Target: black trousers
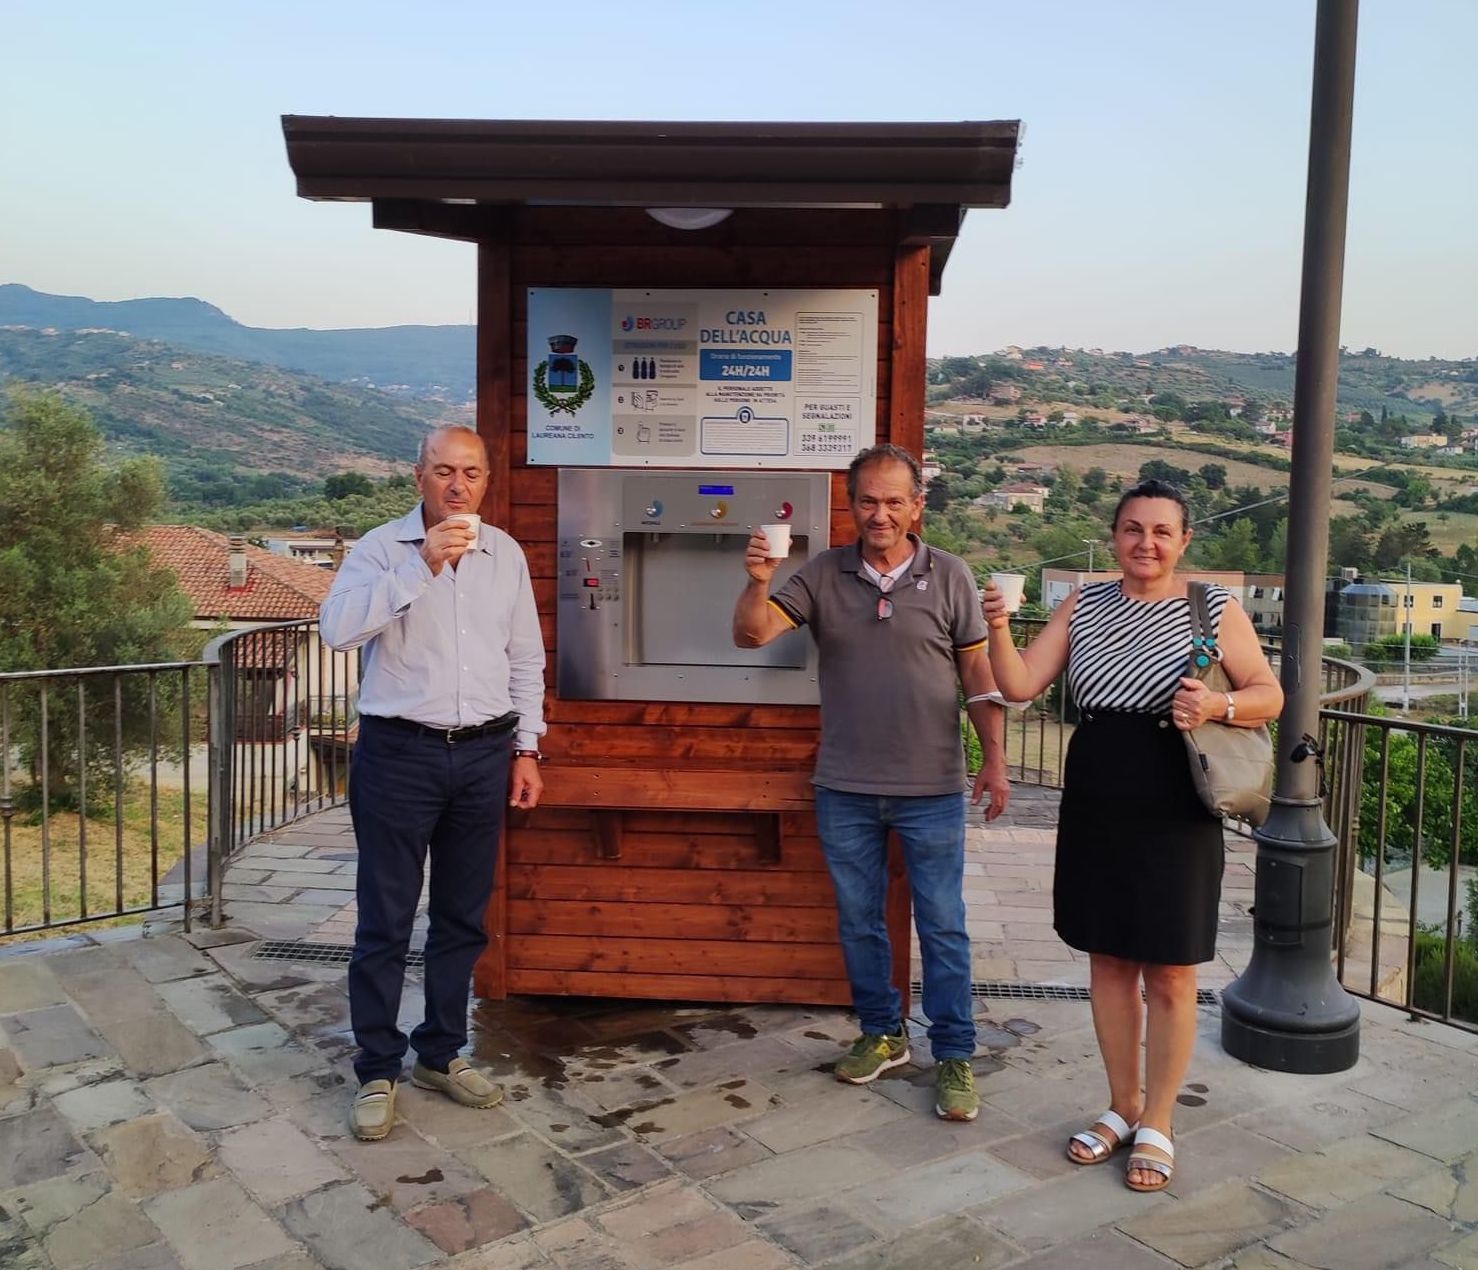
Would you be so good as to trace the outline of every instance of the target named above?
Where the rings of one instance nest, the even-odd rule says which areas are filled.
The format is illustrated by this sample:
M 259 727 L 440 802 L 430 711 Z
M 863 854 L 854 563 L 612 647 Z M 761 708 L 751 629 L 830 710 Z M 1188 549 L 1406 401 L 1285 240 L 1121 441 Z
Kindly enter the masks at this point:
M 406 961 L 428 850 L 430 857 L 429 931 L 425 952 L 425 1015 L 409 1039 L 422 1063 L 442 1070 L 466 1043 L 471 970 L 486 945 L 485 912 L 491 894 L 502 819 L 508 799 L 512 731 L 448 744 L 444 738 L 364 715 L 351 764 L 350 809 L 358 847 L 358 922 L 348 981 L 352 1025 L 359 1050 L 354 1069 L 360 1082 L 399 1078 L 408 1041 L 398 1024 Z

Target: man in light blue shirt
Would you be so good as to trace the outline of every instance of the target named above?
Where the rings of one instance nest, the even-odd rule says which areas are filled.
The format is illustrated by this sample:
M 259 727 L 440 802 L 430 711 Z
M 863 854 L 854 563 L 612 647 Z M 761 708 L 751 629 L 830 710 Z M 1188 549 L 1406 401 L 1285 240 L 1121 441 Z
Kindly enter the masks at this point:
M 503 1092 L 463 1060 L 471 971 L 486 942 L 484 915 L 491 894 L 504 804 L 530 810 L 542 794 L 537 745 L 543 732 L 544 648 L 526 560 L 515 540 L 476 517 L 490 478 L 485 447 L 475 431 L 453 426 L 427 435 L 414 471 L 422 502 L 405 517 L 366 534 L 343 565 L 321 610 L 320 634 L 334 649 L 364 648 L 359 700 L 360 730 L 351 765 L 350 806 L 358 847 L 358 924 L 349 973 L 351 1018 L 359 1051 L 354 1064 L 359 1083 L 350 1125 L 361 1140 L 383 1139 L 393 1127 L 396 1083 L 408 1045 L 417 1051 L 412 1081 L 470 1107 L 491 1107 Z M 407 953 L 428 850 L 431 862 L 429 928 L 425 954 L 425 1018 L 408 1039 L 397 1024 Z

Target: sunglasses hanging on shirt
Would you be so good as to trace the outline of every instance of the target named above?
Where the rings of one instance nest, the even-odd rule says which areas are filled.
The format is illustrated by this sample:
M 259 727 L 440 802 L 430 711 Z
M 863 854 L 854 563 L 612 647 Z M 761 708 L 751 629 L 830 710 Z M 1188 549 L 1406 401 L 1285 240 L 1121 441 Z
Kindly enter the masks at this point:
M 880 593 L 877 603 L 876 614 L 879 621 L 891 618 L 894 610 L 893 602 L 887 595 L 893 589 L 896 578 L 889 574 L 880 576 L 877 586 Z

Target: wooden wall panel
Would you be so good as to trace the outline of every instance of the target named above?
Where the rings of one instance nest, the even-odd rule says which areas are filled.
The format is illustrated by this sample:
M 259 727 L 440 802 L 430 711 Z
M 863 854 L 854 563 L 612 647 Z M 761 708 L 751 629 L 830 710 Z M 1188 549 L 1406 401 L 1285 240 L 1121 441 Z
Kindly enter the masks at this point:
M 879 295 L 876 440 L 894 440 L 920 453 L 922 439 L 924 325 L 928 288 L 928 250 L 901 247 L 897 216 L 884 212 L 745 211 L 713 230 L 690 236 L 658 226 L 637 209 L 520 208 L 508 214 L 501 248 L 480 247 L 480 348 L 500 341 L 496 376 L 480 374 L 479 426 L 495 421 L 501 434 L 504 501 L 493 505 L 526 551 L 548 651 L 546 802 L 535 812 L 512 817 L 502 854 L 505 873 L 495 944 L 477 968 L 478 993 L 539 992 L 681 999 L 847 1003 L 849 996 L 835 929 L 834 899 L 816 831 L 809 782 L 820 722 L 816 707 L 558 700 L 552 690 L 555 641 L 557 474 L 527 464 L 527 288 L 543 286 L 756 287 L 875 288 Z M 897 949 L 895 979 L 908 991 L 909 899 L 896 850 L 890 860 L 889 923 Z M 842 471 L 831 476 L 832 545 L 855 539 Z

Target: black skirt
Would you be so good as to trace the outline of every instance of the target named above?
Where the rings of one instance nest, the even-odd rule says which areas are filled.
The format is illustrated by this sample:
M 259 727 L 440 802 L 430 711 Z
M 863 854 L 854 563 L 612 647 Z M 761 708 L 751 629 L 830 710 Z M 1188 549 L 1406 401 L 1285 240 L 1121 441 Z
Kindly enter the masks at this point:
M 1057 839 L 1054 884 L 1054 927 L 1061 938 L 1074 949 L 1162 965 L 1194 965 L 1214 958 L 1224 851 L 1222 822 L 1204 809 L 1191 782 L 1183 737 L 1169 721 L 1153 715 L 1108 713 L 1085 716 L 1071 739 L 1067 755 Z

